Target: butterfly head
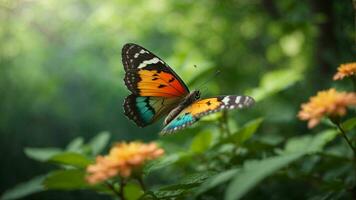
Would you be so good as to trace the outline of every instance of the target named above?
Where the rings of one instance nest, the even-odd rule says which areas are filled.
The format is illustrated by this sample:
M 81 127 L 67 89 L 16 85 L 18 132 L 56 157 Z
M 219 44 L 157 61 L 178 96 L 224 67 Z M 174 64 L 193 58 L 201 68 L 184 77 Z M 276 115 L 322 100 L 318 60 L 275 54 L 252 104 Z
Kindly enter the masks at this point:
M 185 107 L 186 106 L 187 106 L 199 99 L 200 99 L 200 94 L 201 94 L 199 90 L 195 90 L 191 92 L 190 92 L 180 104 Z
M 194 94 L 194 99 L 196 100 L 200 99 L 200 96 L 201 94 L 199 90 L 195 90 L 191 93 Z

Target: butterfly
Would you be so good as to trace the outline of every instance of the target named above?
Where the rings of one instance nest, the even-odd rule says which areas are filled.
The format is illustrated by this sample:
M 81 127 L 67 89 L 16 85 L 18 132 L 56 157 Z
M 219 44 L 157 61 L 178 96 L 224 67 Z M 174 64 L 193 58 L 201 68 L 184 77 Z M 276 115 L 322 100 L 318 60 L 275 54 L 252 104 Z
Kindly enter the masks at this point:
M 255 102 L 252 97 L 246 96 L 229 95 L 200 99 L 200 91 L 196 90 L 190 92 L 183 80 L 174 72 L 168 64 L 148 50 L 136 44 L 128 43 L 123 46 L 122 51 L 122 60 L 125 72 L 124 82 L 131 94 L 125 98 L 123 106 L 125 115 L 131 120 L 135 122 L 137 126 L 144 127 L 153 123 L 166 115 L 164 122 L 164 127 L 161 132 L 163 134 L 172 133 L 191 125 L 204 116 L 219 111 L 231 109 L 239 109 L 252 106 Z

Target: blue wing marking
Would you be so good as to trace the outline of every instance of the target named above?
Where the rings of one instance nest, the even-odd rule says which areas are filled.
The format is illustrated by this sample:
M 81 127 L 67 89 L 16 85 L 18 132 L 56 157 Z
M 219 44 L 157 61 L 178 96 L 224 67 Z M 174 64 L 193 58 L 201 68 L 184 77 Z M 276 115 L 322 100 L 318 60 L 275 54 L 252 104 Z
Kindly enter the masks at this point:
M 136 105 L 139 112 L 141 118 L 145 123 L 149 123 L 152 119 L 154 117 L 154 113 L 148 102 L 149 98 L 149 97 L 137 97 L 136 100 Z
M 195 120 L 195 118 L 189 113 L 187 113 L 183 115 L 178 117 L 169 123 L 169 125 L 164 128 L 163 131 L 176 130 L 184 127 L 189 124 L 193 123 Z

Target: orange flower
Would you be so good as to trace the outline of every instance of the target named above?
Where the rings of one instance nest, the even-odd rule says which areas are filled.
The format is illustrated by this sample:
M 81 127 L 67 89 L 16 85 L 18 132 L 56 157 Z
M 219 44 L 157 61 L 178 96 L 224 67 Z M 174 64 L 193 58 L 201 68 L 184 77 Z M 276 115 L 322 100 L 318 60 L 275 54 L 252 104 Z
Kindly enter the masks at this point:
M 96 159 L 96 163 L 87 167 L 87 171 L 89 174 L 87 177 L 87 183 L 94 184 L 103 181 L 118 175 L 125 178 L 130 176 L 133 170 L 139 168 L 148 160 L 152 160 L 158 158 L 164 154 L 164 150 L 160 148 L 154 143 L 145 144 L 140 142 L 135 142 L 127 143 L 123 142 L 115 145 L 110 151 L 108 155 L 104 156 L 98 156 Z
M 339 71 L 334 75 L 333 80 L 340 80 L 344 78 L 344 77 L 353 76 L 351 75 L 356 75 L 356 62 L 352 62 L 354 63 L 350 63 L 342 64 L 340 65 L 337 70 Z
M 309 128 L 312 128 L 316 126 L 324 116 L 331 117 L 340 117 L 346 115 L 346 106 L 352 106 L 356 105 L 356 93 L 337 92 L 335 89 L 330 89 L 325 91 L 321 91 L 315 96 L 310 98 L 309 102 L 301 105 L 301 109 L 298 114 L 299 119 L 304 120 L 309 120 L 308 125 Z

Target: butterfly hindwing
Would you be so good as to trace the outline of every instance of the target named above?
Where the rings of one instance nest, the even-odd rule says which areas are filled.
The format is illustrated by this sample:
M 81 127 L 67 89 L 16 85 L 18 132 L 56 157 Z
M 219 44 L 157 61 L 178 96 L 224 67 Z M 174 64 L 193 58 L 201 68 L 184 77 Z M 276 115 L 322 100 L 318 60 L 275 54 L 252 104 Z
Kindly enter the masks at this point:
M 140 127 L 146 126 L 152 123 L 164 115 L 172 109 L 180 100 L 176 98 L 168 98 L 152 97 L 148 97 L 138 96 L 131 94 L 125 98 L 124 105 L 124 113 Z
M 202 117 L 209 114 L 223 110 L 232 109 L 239 109 L 249 107 L 254 104 L 254 99 L 248 96 L 236 96 L 230 95 L 228 96 L 221 96 L 198 100 L 194 102 L 185 108 L 171 121 L 162 129 L 162 134 L 170 133 L 174 132 L 191 125 Z
M 158 57 L 146 49 L 138 45 L 130 43 L 125 45 L 122 50 L 122 61 L 124 65 L 125 73 L 126 71 L 124 80 L 127 87 L 132 93 L 138 96 L 155 96 L 172 98 L 173 97 L 180 97 L 188 94 L 189 92 L 188 88 L 177 74 L 163 61 Z

